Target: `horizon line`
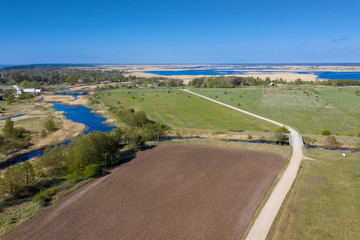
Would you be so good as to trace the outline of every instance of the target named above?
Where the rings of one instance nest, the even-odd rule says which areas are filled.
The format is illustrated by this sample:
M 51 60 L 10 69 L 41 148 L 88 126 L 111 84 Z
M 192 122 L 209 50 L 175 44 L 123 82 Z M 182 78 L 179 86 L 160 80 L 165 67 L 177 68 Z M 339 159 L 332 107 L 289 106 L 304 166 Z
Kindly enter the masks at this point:
M 259 63 L 254 62 L 244 63 L 80 63 L 82 62 L 76 63 L 71 63 L 67 62 L 57 63 L 47 62 L 49 63 L 31 63 L 15 64 L 11 64 L 7 63 L 7 64 L 0 63 L 0 66 L 8 67 L 15 66 L 21 66 L 42 65 L 256 65 L 254 64 L 261 65 L 305 65 L 303 64 L 313 65 L 340 64 L 344 65 L 345 64 L 360 64 L 360 62 L 304 62 L 280 63 L 282 62 L 275 63 L 257 62 Z

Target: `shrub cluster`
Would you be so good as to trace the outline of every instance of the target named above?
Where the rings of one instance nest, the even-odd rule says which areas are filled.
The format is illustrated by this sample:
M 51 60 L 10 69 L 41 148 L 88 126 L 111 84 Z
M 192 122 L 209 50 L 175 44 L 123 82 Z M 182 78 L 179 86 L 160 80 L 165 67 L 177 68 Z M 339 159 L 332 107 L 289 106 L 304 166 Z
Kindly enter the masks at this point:
M 6 118 L 5 124 L 2 130 L 2 135 L 0 135 L 0 153 L 6 154 L 7 155 L 18 150 L 23 148 L 29 144 L 30 137 L 28 132 L 27 130 L 21 127 L 14 127 L 14 122 L 9 118 L 10 117 Z

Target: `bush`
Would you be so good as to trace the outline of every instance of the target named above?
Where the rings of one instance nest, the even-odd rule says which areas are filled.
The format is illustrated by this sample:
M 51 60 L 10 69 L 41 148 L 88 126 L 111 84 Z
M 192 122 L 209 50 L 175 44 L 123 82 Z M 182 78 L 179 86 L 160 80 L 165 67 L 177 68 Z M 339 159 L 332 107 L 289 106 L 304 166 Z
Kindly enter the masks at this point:
M 288 139 L 288 138 L 285 134 L 284 132 L 279 129 L 276 129 L 275 133 L 274 134 L 274 138 L 275 142 L 282 144 L 286 142 Z
M 331 135 L 331 131 L 329 129 L 325 129 L 322 131 L 322 135 L 327 136 Z
M 141 150 L 145 148 L 145 140 L 141 135 L 137 135 L 135 136 L 131 138 L 130 137 L 129 149 L 134 150 L 132 151 L 137 151 Z
M 214 135 L 225 134 L 225 131 L 217 130 L 214 132 Z
M 324 147 L 328 149 L 337 148 L 341 145 L 340 144 L 336 139 L 334 136 L 327 136 L 325 140 L 325 144 Z
M 37 194 L 33 197 L 33 201 L 37 202 L 38 203 L 43 206 L 44 206 L 49 202 L 50 202 L 53 196 L 56 195 L 57 191 L 57 189 L 58 188 L 54 187 L 46 190 Z
M 289 131 L 285 126 L 283 126 L 279 128 L 280 131 L 286 133 Z
M 176 130 L 175 138 L 177 139 L 181 139 L 181 134 L 179 130 Z
M 14 137 L 19 139 L 27 137 L 26 136 L 26 130 L 22 127 L 15 127 L 13 130 L 13 135 Z
M 47 134 L 45 129 L 42 129 L 40 133 L 40 137 L 43 138 L 44 138 L 48 135 Z
M 101 174 L 102 170 L 103 169 L 99 166 L 101 165 L 96 164 L 92 164 L 88 165 L 85 169 L 83 173 L 84 177 L 88 178 L 96 176 L 100 174 Z
M 356 136 L 359 137 L 360 137 L 360 131 L 359 131 Z
M 76 173 L 70 173 L 72 174 L 67 174 L 65 178 L 66 178 L 69 183 L 74 184 L 79 182 L 84 179 L 83 178 L 81 175 L 80 175 Z
M 44 197 L 41 193 L 36 194 L 33 198 L 33 201 L 38 203 L 39 205 L 44 206 L 46 205 L 46 201 Z
M 45 121 L 43 126 L 44 126 L 45 129 L 49 132 L 53 132 L 57 130 L 54 122 L 52 119 L 49 119 Z

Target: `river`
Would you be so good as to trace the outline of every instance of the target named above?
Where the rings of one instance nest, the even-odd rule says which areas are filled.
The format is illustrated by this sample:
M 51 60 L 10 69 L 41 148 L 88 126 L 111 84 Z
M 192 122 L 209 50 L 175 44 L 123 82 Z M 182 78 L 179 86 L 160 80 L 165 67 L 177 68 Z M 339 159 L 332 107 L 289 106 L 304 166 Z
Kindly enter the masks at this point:
M 109 132 L 113 129 L 117 127 L 113 125 L 110 125 L 105 122 L 107 119 L 101 115 L 95 112 L 91 109 L 81 105 L 67 105 L 56 102 L 52 102 L 54 110 L 66 112 L 65 113 L 66 118 L 75 122 L 82 123 L 88 128 L 82 134 L 87 134 L 94 131 Z M 38 150 L 22 155 L 18 156 L 12 159 L 10 159 L 0 164 L 0 169 L 3 169 L 13 164 L 26 161 L 31 159 L 35 157 L 42 156 L 45 150 Z M 68 140 L 58 145 L 66 144 L 67 145 L 70 141 Z M 78 97 L 74 95 L 75 99 Z

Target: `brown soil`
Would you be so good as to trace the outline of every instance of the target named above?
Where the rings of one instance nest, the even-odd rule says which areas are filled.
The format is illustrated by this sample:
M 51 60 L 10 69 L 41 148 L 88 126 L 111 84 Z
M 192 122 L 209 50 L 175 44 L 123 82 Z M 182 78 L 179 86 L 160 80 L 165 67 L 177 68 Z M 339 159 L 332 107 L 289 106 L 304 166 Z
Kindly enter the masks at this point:
M 280 154 L 264 152 L 212 147 L 197 145 L 173 144 L 165 144 L 152 149 L 139 153 L 136 158 L 128 163 L 113 169 L 109 175 L 95 180 L 86 186 L 74 192 L 42 213 L 22 224 L 4 237 L 6 239 L 208 239 L 239 239 L 245 230 L 254 213 L 275 177 L 285 162 L 285 158 Z

